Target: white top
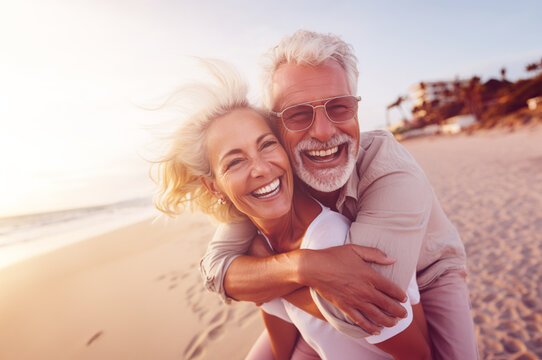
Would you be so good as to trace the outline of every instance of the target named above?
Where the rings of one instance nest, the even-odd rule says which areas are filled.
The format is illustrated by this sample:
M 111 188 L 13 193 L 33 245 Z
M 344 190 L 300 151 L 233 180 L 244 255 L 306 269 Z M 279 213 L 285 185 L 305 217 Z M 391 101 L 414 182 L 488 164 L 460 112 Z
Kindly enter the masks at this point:
M 260 306 L 266 313 L 276 316 L 295 325 L 304 339 L 318 354 L 323 359 L 369 359 L 373 360 L 382 359 L 393 359 L 392 356 L 372 345 L 386 340 L 401 332 L 409 326 L 413 318 L 411 304 L 417 304 L 420 298 L 414 274 L 412 274 L 412 279 L 407 290 L 407 295 L 409 299 L 406 303 L 401 304 L 407 311 L 408 315 L 405 319 L 401 319 L 394 327 L 382 329 L 381 334 L 364 338 L 355 338 L 341 333 L 328 323 L 310 315 L 282 298 L 276 298 Z M 309 226 L 302 241 L 301 248 L 310 249 L 320 249 L 343 245 L 350 227 L 350 221 L 342 215 L 322 206 L 322 211 Z M 311 295 L 316 305 L 320 307 L 321 297 L 311 288 Z

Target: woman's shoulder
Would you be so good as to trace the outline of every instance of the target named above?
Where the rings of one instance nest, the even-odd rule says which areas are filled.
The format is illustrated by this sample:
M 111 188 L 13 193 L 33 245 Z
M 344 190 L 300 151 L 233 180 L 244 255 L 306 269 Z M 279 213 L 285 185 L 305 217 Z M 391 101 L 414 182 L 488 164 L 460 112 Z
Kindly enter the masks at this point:
M 345 224 L 349 226 L 350 226 L 350 222 L 348 218 L 338 212 L 334 211 L 327 207 L 323 206 L 322 211 L 319 216 L 314 220 L 319 220 L 320 223 L 325 224 Z
M 350 226 L 350 221 L 345 216 L 322 205 L 322 210 L 318 216 L 313 221 L 310 225 L 305 234 L 301 248 L 314 249 L 320 249 L 335 246 L 343 245 Z

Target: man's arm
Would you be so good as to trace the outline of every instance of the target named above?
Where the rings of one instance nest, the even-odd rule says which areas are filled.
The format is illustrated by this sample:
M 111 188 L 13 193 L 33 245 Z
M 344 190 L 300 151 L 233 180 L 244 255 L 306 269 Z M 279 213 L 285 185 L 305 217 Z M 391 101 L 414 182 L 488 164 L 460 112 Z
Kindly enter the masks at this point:
M 422 174 L 397 172 L 386 175 L 376 181 L 367 189 L 359 200 L 358 212 L 355 220 L 351 225 L 347 242 L 358 245 L 378 248 L 389 256 L 397 258 L 397 262 L 391 266 L 384 267 L 376 265 L 372 265 L 378 272 L 394 282 L 403 290 L 407 289 L 412 275 L 416 272 L 417 265 L 431 214 L 434 196 L 430 185 Z

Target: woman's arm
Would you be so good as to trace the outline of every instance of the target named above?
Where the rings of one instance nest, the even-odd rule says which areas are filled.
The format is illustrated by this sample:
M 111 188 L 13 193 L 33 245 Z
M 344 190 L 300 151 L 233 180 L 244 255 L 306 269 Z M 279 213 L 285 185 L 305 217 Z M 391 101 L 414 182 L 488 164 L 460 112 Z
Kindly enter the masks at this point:
M 403 331 L 389 339 L 379 343 L 373 344 L 385 352 L 391 355 L 397 360 L 405 360 L 409 359 L 416 360 L 427 360 L 432 359 L 430 341 L 424 314 L 421 303 L 412 306 L 413 314 L 413 319 L 410 325 Z M 314 303 L 307 288 L 303 288 L 288 295 L 287 300 L 299 308 L 320 319 L 326 321 Z
M 296 327 L 291 323 L 269 314 L 262 310 L 263 319 L 271 341 L 272 350 L 275 359 L 280 360 L 284 359 L 287 360 L 291 358 L 298 336 L 298 332 Z
M 393 356 L 397 360 L 408 360 L 406 359 L 419 360 L 432 359 L 431 348 L 428 337 L 423 310 L 420 303 L 412 306 L 414 315 L 414 319 L 407 329 L 387 340 L 374 345 Z

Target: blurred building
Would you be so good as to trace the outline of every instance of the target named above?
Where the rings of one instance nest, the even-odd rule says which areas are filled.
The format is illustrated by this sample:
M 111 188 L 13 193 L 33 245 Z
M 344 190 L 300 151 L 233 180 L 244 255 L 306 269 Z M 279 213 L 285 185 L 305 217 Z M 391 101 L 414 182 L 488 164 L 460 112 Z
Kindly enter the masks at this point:
M 535 110 L 539 107 L 542 107 L 542 96 L 538 97 L 531 98 L 527 100 L 528 108 L 531 110 Z
M 410 99 L 412 100 L 413 108 L 412 112 L 415 119 L 427 115 L 427 106 L 441 106 L 445 104 L 459 100 L 461 96 L 461 89 L 469 85 L 469 80 L 461 80 L 457 79 L 453 81 L 443 81 L 421 82 L 411 87 L 410 92 Z
M 446 122 L 440 126 L 440 131 L 445 134 L 455 134 L 460 132 L 466 128 L 470 126 L 476 122 L 475 116 L 471 114 L 466 115 L 460 115 L 452 117 L 446 120 Z

